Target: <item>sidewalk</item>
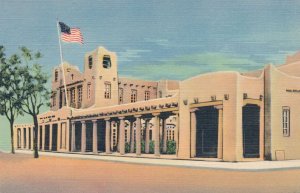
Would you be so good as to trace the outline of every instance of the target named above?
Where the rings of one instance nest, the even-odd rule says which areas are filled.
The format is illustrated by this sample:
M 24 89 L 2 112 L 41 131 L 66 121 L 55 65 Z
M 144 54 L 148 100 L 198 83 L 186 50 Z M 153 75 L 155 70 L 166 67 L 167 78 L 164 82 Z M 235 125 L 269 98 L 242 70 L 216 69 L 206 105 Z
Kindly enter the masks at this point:
M 39 152 L 40 155 L 45 156 L 49 156 L 69 158 L 84 159 L 97 160 L 113 162 L 119 162 L 133 164 L 142 164 L 164 166 L 185 167 L 189 168 L 202 169 L 214 169 L 227 170 L 250 171 L 260 171 L 277 170 L 296 169 L 300 169 L 300 160 L 275 161 L 268 161 L 246 162 L 219 162 L 205 161 L 183 160 L 174 160 L 143 158 L 125 157 L 102 155 L 87 155 L 75 154 L 63 153 L 43 152 Z M 24 150 L 16 150 L 16 153 L 32 154 L 32 151 Z

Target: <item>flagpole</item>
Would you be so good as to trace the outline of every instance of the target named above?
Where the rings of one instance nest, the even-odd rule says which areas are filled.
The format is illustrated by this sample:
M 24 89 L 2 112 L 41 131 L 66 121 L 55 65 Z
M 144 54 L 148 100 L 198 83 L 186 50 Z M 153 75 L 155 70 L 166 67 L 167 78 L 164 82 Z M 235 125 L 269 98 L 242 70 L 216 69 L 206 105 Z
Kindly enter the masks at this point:
M 69 103 L 67 93 L 66 81 L 65 76 L 63 65 L 63 56 L 62 49 L 61 40 L 59 26 L 59 22 L 57 18 L 57 30 L 59 43 L 60 53 L 61 67 L 62 71 L 63 79 L 65 94 L 66 106 L 69 107 Z

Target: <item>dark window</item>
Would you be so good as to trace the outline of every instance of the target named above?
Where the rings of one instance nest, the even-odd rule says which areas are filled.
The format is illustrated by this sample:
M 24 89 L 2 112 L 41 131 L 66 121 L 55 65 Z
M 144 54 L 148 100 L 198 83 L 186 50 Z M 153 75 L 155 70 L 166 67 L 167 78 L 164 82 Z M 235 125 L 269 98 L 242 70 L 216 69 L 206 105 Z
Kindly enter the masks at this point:
M 119 91 L 119 102 L 122 103 L 123 103 L 123 88 L 120 88 Z
M 87 98 L 90 99 L 91 97 L 91 83 L 88 83 L 87 86 Z
M 58 80 L 58 71 L 56 69 L 55 74 L 55 82 L 59 81 Z
M 131 92 L 131 101 L 132 103 L 137 101 L 137 90 L 134 90 L 134 88 Z
M 288 107 L 283 107 L 282 110 L 282 120 L 283 132 L 283 136 L 285 137 L 289 137 L 290 135 L 290 108 Z
M 109 55 L 104 55 L 103 58 L 103 68 L 110 68 L 111 66 L 111 60 Z
M 150 91 L 145 91 L 145 100 L 149 100 L 150 98 Z
M 159 91 L 159 98 L 162 98 L 162 91 Z
M 94 57 L 90 56 L 89 55 L 88 60 L 89 69 L 92 69 L 93 63 L 93 58 Z
M 105 87 L 104 98 L 106 99 L 110 99 L 111 97 L 111 84 L 107 82 L 106 84 L 105 82 Z

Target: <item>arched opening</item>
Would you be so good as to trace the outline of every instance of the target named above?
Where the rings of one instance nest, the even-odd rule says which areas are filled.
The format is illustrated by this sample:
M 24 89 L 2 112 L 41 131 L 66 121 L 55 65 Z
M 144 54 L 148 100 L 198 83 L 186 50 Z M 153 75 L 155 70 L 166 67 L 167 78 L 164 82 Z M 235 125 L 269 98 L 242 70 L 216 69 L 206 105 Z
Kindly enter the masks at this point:
M 243 154 L 244 158 L 259 158 L 260 152 L 259 142 L 260 140 L 260 107 L 256 105 L 252 104 L 248 104 L 244 106 L 243 105 L 242 113 L 243 137 Z

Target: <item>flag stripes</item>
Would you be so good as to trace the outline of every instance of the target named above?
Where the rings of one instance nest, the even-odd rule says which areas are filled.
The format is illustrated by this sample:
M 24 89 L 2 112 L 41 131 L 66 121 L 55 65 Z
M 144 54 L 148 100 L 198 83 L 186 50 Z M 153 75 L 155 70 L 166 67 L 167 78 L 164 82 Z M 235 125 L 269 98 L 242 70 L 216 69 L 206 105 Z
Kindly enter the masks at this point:
M 83 44 L 83 37 L 81 32 L 79 28 L 71 28 L 70 31 L 70 33 L 63 33 L 62 31 L 61 36 L 62 41 L 72 43 L 78 43 Z

